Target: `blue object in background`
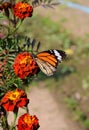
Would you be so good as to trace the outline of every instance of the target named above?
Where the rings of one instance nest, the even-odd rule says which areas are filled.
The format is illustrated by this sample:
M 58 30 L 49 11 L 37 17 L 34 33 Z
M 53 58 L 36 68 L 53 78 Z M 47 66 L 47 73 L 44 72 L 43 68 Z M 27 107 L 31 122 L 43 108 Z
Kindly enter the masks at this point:
M 77 9 L 78 9 L 84 12 L 89 13 L 89 7 L 78 4 L 73 2 L 62 0 L 58 0 L 60 3 L 72 8 Z

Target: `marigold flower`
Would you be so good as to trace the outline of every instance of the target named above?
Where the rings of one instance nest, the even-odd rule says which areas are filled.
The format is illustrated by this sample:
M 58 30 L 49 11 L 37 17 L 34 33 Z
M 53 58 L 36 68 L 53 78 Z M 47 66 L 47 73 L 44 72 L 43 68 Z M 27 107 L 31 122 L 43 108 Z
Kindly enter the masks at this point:
M 23 19 L 27 17 L 31 17 L 32 15 L 33 10 L 32 6 L 31 6 L 28 4 L 23 2 L 20 2 L 16 3 L 13 7 L 13 9 L 14 15 L 21 19 Z
M 28 102 L 29 104 L 29 99 L 27 97 L 26 93 L 22 90 L 17 89 L 14 91 L 10 91 L 5 94 L 1 101 L 1 105 L 3 106 L 6 111 L 14 111 L 14 110 L 19 108 L 20 107 L 27 106 Z
M 13 65 L 15 74 L 22 79 L 23 79 L 28 76 L 32 76 L 38 73 L 40 69 L 39 68 L 37 64 L 34 60 L 32 56 L 30 56 L 32 55 L 26 52 L 21 52 L 23 53 L 18 54 L 15 60 L 14 59 L 14 64 Z
M 18 130 L 37 130 L 39 128 L 39 124 L 38 119 L 35 115 L 31 116 L 27 113 L 25 113 L 25 114 L 20 117 L 19 117 L 18 121 L 18 125 L 17 126 Z

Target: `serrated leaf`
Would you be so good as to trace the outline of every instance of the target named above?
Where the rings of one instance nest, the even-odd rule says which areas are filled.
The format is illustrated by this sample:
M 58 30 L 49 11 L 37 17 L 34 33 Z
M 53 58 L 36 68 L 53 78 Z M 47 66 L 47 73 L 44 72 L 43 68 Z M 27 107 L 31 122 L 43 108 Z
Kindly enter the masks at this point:
M 40 5 L 44 7 L 45 8 L 50 7 L 48 8 L 53 8 L 53 6 L 60 4 L 59 2 L 55 3 L 52 3 L 53 0 L 34 0 L 33 2 L 32 0 L 32 5 L 35 6 L 40 6 Z
M 15 54 L 13 53 L 9 54 L 8 53 L 8 57 L 15 57 Z
M 26 43 L 24 43 L 22 47 L 23 50 L 26 46 Z
M 61 4 L 58 2 L 54 2 L 56 3 L 51 3 L 51 5 L 55 6 Z
M 38 42 L 36 51 L 38 51 L 40 47 L 41 43 L 39 42 Z
M 32 0 L 32 4 L 33 6 L 40 3 L 39 2 L 38 0 L 34 0 L 33 2 Z
M 28 48 L 29 48 L 31 44 L 30 39 L 31 38 L 27 38 L 27 42 L 26 43 Z
M 43 5 L 45 4 L 41 5 L 45 8 L 47 8 L 48 7 L 53 9 L 53 6 L 49 4 Z
M 19 45 L 18 47 L 18 52 L 22 51 L 21 50 L 21 47 Z
M 14 57 L 9 57 L 9 60 L 14 60 Z
M 32 51 L 34 47 L 36 42 L 36 41 L 37 40 L 33 39 L 32 44 Z

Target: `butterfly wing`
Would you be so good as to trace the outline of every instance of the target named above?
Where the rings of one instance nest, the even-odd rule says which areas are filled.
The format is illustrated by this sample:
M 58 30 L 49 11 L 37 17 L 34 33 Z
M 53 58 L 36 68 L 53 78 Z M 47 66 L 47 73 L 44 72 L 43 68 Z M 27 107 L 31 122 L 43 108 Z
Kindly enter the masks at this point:
M 42 60 L 38 58 L 36 58 L 36 61 L 42 72 L 46 74 L 48 76 L 54 75 L 53 74 L 56 70 L 57 69 L 50 64 L 49 63 Z
M 49 76 L 52 75 L 53 75 L 57 68 L 58 63 L 62 62 L 62 61 L 66 56 L 65 52 L 61 50 L 47 50 L 49 51 L 44 51 L 37 54 L 35 59 L 42 72 Z

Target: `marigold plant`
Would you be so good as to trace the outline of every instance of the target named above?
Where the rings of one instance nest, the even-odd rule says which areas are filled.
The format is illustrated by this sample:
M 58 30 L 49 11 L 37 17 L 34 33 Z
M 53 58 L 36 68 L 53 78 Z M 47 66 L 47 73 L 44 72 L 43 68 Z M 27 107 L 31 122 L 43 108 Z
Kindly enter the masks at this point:
M 3 0 L 0 3 L 0 55 L 0 128 L 1 126 L 3 130 L 17 130 L 15 129 L 22 130 L 37 130 L 39 127 L 39 119 L 35 116 L 37 115 L 29 115 L 30 111 L 28 108 L 29 100 L 31 99 L 28 99 L 26 91 L 27 87 L 31 81 L 38 74 L 39 74 L 40 70 L 44 73 L 49 76 L 53 74 L 56 71 L 58 63 L 59 63 L 63 60 L 66 55 L 64 51 L 58 50 L 51 50 L 45 51 L 38 53 L 39 48 L 40 46 L 40 42 L 36 42 L 35 38 L 30 39 L 32 38 L 26 36 L 22 36 L 23 38 L 21 39 L 19 34 L 18 31 L 23 22 L 27 17 L 31 19 L 36 7 L 40 5 L 48 7 L 55 5 L 55 3 L 51 3 L 51 1 L 41 0 L 40 1 L 36 0 L 22 0 L 24 1 L 18 0 L 7 0 L 3 1 Z M 13 112 L 14 120 L 10 125 L 8 122 L 8 114 L 10 111 Z M 16 117 L 20 116 L 18 114 L 19 108 L 24 108 L 26 113 L 22 115 L 18 118 Z M 35 48 L 35 43 L 37 43 Z

